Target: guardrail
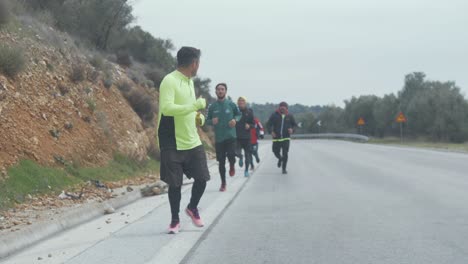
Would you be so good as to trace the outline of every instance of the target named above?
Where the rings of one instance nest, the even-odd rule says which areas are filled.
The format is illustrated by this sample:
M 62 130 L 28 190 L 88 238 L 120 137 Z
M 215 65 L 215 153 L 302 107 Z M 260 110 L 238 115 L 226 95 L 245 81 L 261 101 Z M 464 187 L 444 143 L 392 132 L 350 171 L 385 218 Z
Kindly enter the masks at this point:
M 294 139 L 333 139 L 346 140 L 362 142 L 367 142 L 369 141 L 369 137 L 361 135 L 355 134 L 335 133 L 323 133 L 321 134 L 298 134 L 292 135 L 293 140 Z

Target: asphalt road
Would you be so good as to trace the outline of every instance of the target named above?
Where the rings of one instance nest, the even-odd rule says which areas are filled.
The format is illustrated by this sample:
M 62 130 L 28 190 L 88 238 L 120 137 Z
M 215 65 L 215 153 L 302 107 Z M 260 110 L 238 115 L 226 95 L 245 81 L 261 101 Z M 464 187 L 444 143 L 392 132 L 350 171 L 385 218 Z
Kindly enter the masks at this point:
M 382 264 L 445 264 L 468 263 L 468 155 L 417 149 L 391 147 L 335 141 L 292 141 L 289 175 L 282 175 L 270 150 L 271 145 L 264 141 L 261 149 L 262 163 L 248 181 L 239 170 L 237 176 L 228 179 L 228 193 L 218 193 L 219 179 L 215 168 L 201 203 L 201 214 L 207 226 L 201 229 L 193 227 L 185 216 L 182 220 L 182 232 L 175 236 L 165 234 L 169 219 L 169 208 L 166 195 L 144 199 L 119 210 L 115 214 L 101 217 L 44 241 L 0 263 L 5 264 L 57 263 L 78 264 L 127 264 L 157 263 L 162 264 L 180 263 L 199 264 L 221 263 L 234 264 L 265 263 Z M 188 202 L 190 188 L 186 186 L 182 206 Z
M 342 263 L 443 264 L 468 263 L 468 155 L 406 148 L 389 147 L 333 141 L 294 141 L 292 145 L 289 175 L 281 175 L 271 154 L 262 166 L 250 180 L 244 189 L 222 216 L 185 258 L 184 263 L 196 264 L 223 263 L 328 263 Z

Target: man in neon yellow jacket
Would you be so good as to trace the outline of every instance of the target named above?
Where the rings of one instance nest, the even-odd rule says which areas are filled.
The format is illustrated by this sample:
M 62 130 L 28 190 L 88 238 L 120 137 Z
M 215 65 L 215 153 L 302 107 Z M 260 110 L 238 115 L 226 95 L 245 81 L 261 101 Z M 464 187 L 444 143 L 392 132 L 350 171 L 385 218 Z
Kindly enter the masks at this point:
M 206 187 L 206 183 L 210 178 L 205 151 L 197 131 L 197 126 L 204 125 L 205 118 L 199 111 L 206 108 L 206 101 L 202 98 L 196 98 L 194 84 L 191 78 L 196 76 L 199 67 L 201 51 L 191 47 L 182 47 L 177 54 L 178 69 L 164 77 L 160 87 L 159 104 L 160 109 L 158 127 L 158 135 L 161 154 L 161 162 L 160 171 L 161 179 L 169 185 L 169 190 L 168 194 L 170 203 L 172 218 L 168 233 L 174 234 L 179 232 L 180 226 L 179 214 L 181 197 L 181 189 L 184 174 L 189 178 L 193 178 L 192 197 L 185 211 L 192 220 L 195 226 L 200 227 L 204 226 L 198 211 L 198 205 Z

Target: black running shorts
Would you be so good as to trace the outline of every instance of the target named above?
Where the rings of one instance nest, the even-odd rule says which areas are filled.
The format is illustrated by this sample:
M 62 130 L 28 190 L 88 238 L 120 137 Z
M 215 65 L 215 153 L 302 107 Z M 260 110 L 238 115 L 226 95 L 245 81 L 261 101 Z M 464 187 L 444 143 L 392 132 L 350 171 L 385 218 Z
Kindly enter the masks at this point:
M 185 174 L 189 179 L 193 178 L 194 180 L 205 181 L 210 181 L 210 176 L 208 168 L 206 155 L 204 147 L 202 145 L 190 150 L 161 149 L 161 159 L 160 170 L 161 180 L 165 182 L 170 186 L 177 187 L 182 186 L 183 182 L 183 175 Z

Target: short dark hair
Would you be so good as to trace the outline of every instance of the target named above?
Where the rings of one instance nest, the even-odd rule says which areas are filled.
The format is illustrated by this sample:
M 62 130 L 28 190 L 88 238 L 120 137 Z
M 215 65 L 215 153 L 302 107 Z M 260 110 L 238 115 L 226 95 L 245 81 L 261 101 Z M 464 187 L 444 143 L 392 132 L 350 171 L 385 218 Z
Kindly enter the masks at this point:
M 178 67 L 186 67 L 190 66 L 193 62 L 199 59 L 201 55 L 201 51 L 200 50 L 193 47 L 183 47 L 178 51 L 177 56 L 177 63 Z
M 224 86 L 227 91 L 228 88 L 226 83 L 218 83 L 215 87 L 216 90 L 218 87 L 219 86 Z

